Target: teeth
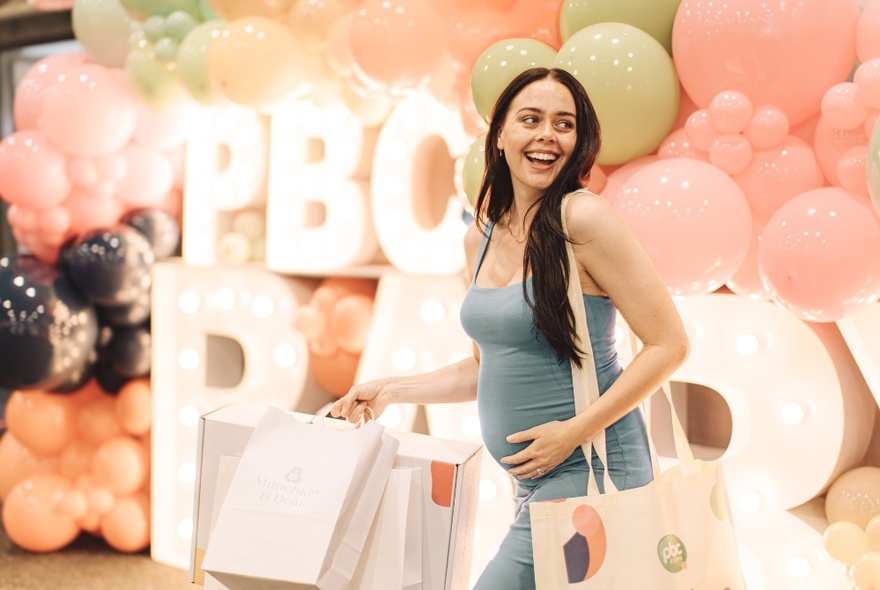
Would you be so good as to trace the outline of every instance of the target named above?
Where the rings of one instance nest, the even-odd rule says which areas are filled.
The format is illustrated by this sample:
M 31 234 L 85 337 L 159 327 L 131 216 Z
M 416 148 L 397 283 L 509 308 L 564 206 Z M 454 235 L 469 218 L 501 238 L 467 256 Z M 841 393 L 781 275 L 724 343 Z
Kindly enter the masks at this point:
M 547 162 L 551 162 L 556 160 L 557 156 L 552 154 L 538 153 L 527 153 L 526 156 L 532 159 L 539 160 Z

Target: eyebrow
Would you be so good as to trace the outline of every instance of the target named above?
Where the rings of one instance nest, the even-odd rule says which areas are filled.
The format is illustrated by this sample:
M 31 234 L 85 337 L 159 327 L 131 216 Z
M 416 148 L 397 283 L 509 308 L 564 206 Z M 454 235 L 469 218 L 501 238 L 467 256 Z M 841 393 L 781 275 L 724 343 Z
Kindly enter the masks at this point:
M 523 111 L 533 112 L 544 115 L 546 113 L 543 109 L 536 107 L 523 107 L 517 111 L 517 114 L 524 112 Z M 566 111 L 559 111 L 555 114 L 558 116 L 576 117 L 575 113 L 573 113 Z

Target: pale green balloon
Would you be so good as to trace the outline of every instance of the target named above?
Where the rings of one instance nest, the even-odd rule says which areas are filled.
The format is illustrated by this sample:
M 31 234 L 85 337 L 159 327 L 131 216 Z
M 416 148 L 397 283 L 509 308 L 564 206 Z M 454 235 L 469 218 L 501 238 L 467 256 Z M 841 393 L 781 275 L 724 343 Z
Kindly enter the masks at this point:
M 537 40 L 526 38 L 512 38 L 499 41 L 489 46 L 477 59 L 471 73 L 471 90 L 475 107 L 480 116 L 488 120 L 495 102 L 509 82 L 522 72 L 533 67 L 551 67 L 557 54 L 553 48 Z
M 116 0 L 135 18 L 142 21 L 152 15 L 166 16 L 176 11 L 183 11 L 188 13 L 195 17 L 199 18 L 201 14 L 200 4 L 199 0 Z
M 72 10 L 71 19 L 74 35 L 83 47 L 90 62 L 109 67 L 122 67 L 125 63 L 129 47 L 129 38 L 134 21 L 122 7 L 118 0 L 75 0 Z
M 566 0 L 562 6 L 560 14 L 560 36 L 563 42 L 567 41 L 574 33 L 590 25 L 606 22 L 619 22 L 629 24 L 643 30 L 661 43 L 668 53 L 672 55 L 672 29 L 681 0 Z
M 486 135 L 484 134 L 476 138 L 471 145 L 467 154 L 464 158 L 461 175 L 462 187 L 466 197 L 472 208 L 475 206 L 476 201 L 485 171 L 485 145 Z
M 867 156 L 867 163 L 866 170 L 869 192 L 874 209 L 880 214 L 880 125 L 875 124 L 870 137 Z
M 215 88 L 209 75 L 207 62 L 209 45 L 221 32 L 225 24 L 225 20 L 211 20 L 198 25 L 186 36 L 180 44 L 177 53 L 177 63 L 179 77 L 191 96 L 201 103 L 207 105 L 220 103 L 225 101 L 225 97 Z
M 170 111 L 187 102 L 187 94 L 177 75 L 175 63 L 166 63 L 158 60 L 152 45 L 145 41 L 130 49 L 125 65 L 127 77 L 143 101 L 156 111 Z
M 639 28 L 623 23 L 607 22 L 589 26 L 577 32 L 561 46 L 554 65 L 570 72 L 584 85 L 596 110 L 602 133 L 602 145 L 596 161 L 601 165 L 615 165 L 625 163 L 652 152 L 670 132 L 678 113 L 680 94 L 679 80 L 671 57 L 659 42 Z

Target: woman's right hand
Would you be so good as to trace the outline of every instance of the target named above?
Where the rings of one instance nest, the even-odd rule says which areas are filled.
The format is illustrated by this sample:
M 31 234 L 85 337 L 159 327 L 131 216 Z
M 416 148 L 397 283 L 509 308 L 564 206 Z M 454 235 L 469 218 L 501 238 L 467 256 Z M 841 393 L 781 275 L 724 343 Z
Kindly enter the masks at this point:
M 363 419 L 365 421 L 378 418 L 391 402 L 390 396 L 385 389 L 388 379 L 381 379 L 353 385 L 348 392 L 331 406 L 330 415 L 334 417 L 342 417 L 351 422 L 356 423 Z M 372 412 L 367 412 L 368 407 Z

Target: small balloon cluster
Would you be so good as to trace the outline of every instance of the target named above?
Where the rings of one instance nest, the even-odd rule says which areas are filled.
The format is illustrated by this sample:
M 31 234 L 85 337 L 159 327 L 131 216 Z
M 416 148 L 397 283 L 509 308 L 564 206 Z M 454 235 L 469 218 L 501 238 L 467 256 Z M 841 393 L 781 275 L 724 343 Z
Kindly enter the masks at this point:
M 823 535 L 823 545 L 828 554 L 843 565 L 856 590 L 873 590 L 880 587 L 880 468 L 871 466 L 861 466 L 846 472 L 834 481 L 827 491 L 825 509 L 827 518 L 830 523 Z
M 295 321 L 297 330 L 303 333 L 309 343 L 311 372 L 318 384 L 330 394 L 337 397 L 344 395 L 354 383 L 360 356 L 367 341 L 376 287 L 375 281 L 364 279 L 335 277 L 323 280 L 314 291 L 309 303 L 300 308 Z
M 6 405 L 7 429 L 0 438 L 0 495 L 3 527 L 12 542 L 23 549 L 34 552 L 52 552 L 67 546 L 83 531 L 100 536 L 115 550 L 134 553 L 146 548 L 150 541 L 150 438 L 152 424 L 151 393 L 148 379 L 141 378 L 127 382 L 116 396 L 108 395 L 94 379 L 66 395 L 37 390 L 14 391 Z

